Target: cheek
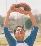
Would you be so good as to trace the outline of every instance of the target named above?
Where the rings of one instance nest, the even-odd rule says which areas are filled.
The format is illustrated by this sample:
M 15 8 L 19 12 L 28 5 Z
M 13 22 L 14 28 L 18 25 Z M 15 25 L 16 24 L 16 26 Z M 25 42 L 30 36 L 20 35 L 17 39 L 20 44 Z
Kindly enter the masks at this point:
M 24 36 L 25 36 L 25 35 L 24 31 L 23 34 L 20 34 L 19 32 L 15 34 L 15 37 Z
M 18 37 L 19 34 L 17 34 L 19 33 L 15 34 L 15 37 Z

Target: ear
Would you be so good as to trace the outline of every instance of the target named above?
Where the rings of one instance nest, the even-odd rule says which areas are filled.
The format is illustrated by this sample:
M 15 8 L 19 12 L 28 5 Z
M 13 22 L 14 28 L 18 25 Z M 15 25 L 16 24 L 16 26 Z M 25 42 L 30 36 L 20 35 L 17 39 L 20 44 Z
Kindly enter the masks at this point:
M 14 31 L 14 35 L 16 31 L 16 30 L 15 28 Z

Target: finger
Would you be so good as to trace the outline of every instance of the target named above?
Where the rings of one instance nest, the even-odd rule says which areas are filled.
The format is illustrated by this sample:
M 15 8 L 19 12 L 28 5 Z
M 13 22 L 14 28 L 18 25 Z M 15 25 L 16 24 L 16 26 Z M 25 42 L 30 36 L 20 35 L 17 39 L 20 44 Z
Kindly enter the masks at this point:
M 12 4 L 10 8 L 14 8 L 16 5 L 17 4 Z
M 15 6 L 17 4 L 13 4 L 10 6 Z

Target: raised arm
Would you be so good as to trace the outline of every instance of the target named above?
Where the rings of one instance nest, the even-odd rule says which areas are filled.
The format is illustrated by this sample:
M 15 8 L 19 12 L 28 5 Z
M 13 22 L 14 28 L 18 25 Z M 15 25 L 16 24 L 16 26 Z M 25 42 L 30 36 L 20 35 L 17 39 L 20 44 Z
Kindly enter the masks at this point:
M 30 36 L 27 36 L 29 37 L 24 40 L 28 45 L 29 43 L 29 46 L 33 46 L 35 40 L 37 35 L 38 30 L 38 26 L 34 17 L 32 13 L 31 14 L 31 10 L 28 11 L 28 9 L 27 10 L 23 9 L 25 10 L 19 9 L 19 12 L 26 15 L 29 14 L 30 18 L 32 22 L 33 28 L 32 26 L 32 30 Z M 28 7 L 28 5 L 22 7 L 26 7 L 27 6 Z M 22 4 L 21 3 L 21 5 L 22 5 Z M 30 8 L 29 7 L 29 9 L 30 9 Z
M 11 8 L 15 6 L 16 5 L 12 5 L 8 11 L 5 19 L 4 28 L 5 36 L 9 44 L 11 45 L 11 42 L 16 43 L 15 42 L 15 41 L 15 39 L 14 39 L 13 38 L 8 30 L 8 26 L 9 18 L 11 12 L 14 12 L 14 8 Z M 13 41 L 14 40 L 14 41 L 14 42 Z
M 37 24 L 35 19 L 32 13 L 30 12 L 29 11 L 29 15 L 31 19 L 32 23 L 32 25 L 37 27 Z
M 4 26 L 8 28 L 8 25 L 10 13 L 15 11 L 14 7 L 15 5 L 16 4 L 12 4 L 12 5 L 8 11 L 6 16 Z
M 28 13 L 31 19 L 33 27 L 32 26 L 32 30 L 30 36 L 27 37 L 29 38 L 26 38 L 25 43 L 26 41 L 29 45 L 33 46 L 35 40 L 37 35 L 38 29 L 38 27 L 35 19 L 30 10 Z M 28 43 L 28 41 L 29 41 L 29 42 Z

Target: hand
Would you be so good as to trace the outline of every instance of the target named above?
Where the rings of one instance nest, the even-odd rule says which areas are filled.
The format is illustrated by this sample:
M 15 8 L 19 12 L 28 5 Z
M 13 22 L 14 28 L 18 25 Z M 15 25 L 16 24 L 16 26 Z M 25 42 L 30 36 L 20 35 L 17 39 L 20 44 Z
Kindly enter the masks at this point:
M 15 11 L 21 13 L 21 14 L 25 14 L 26 15 L 31 13 L 31 11 L 26 11 L 19 8 L 15 8 Z
M 15 11 L 20 13 L 23 14 L 27 14 L 27 12 L 26 11 L 19 8 L 15 8 Z
M 22 13 L 21 14 L 25 14 L 26 15 L 31 13 L 29 11 L 31 11 L 31 9 L 30 6 L 25 3 L 20 3 L 15 6 L 16 9 L 16 12 Z M 20 7 L 23 7 L 23 9 L 21 9 Z M 24 10 L 23 10 L 24 9 Z
M 16 8 L 16 12 L 20 12 L 19 13 L 27 15 L 28 13 L 30 16 L 31 12 L 32 11 L 26 11 L 19 8 Z
M 31 11 L 21 11 L 21 13 L 27 15 L 27 14 L 31 15 L 32 14 Z
M 27 11 L 31 11 L 31 9 L 29 5 L 25 3 L 20 3 L 16 5 L 16 8 L 24 7 L 24 10 Z
M 12 4 L 9 10 L 7 11 L 10 13 L 15 11 L 15 8 L 16 4 Z

